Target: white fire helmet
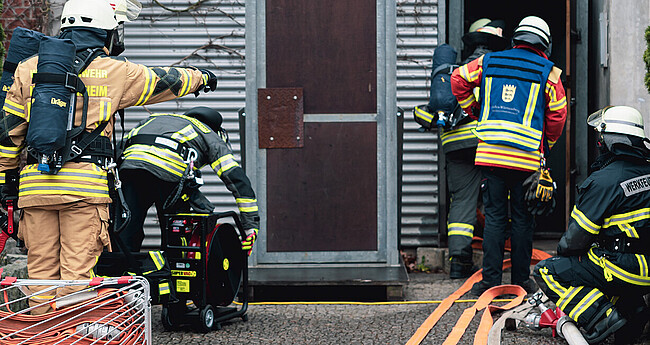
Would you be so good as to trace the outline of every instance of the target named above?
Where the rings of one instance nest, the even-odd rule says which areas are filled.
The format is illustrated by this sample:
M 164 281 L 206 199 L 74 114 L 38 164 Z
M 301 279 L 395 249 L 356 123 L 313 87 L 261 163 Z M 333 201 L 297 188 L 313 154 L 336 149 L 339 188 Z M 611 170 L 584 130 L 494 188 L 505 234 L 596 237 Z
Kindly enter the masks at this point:
M 73 27 L 89 27 L 107 30 L 113 30 L 119 25 L 114 10 L 106 0 L 70 0 L 65 3 L 62 13 L 61 20 L 61 29 Z
M 513 34 L 513 43 L 525 42 L 534 46 L 538 46 L 544 50 L 546 54 L 550 56 L 550 52 L 552 44 L 552 39 L 549 26 L 544 20 L 536 16 L 529 16 L 522 19 Z
M 610 106 L 593 113 L 587 118 L 587 123 L 601 133 L 616 133 L 645 138 L 644 123 L 641 113 L 634 108 L 627 106 Z

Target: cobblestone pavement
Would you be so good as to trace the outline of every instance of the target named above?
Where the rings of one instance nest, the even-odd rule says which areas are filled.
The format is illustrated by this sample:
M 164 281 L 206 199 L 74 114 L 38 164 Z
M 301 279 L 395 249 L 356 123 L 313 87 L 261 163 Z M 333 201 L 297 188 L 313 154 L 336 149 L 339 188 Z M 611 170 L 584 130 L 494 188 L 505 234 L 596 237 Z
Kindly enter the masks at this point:
M 160 319 L 161 306 L 153 306 L 153 344 L 160 344 L 356 344 L 362 345 L 393 344 L 405 344 L 438 304 L 394 304 L 385 305 L 250 305 L 248 312 L 249 321 L 244 322 L 239 319 L 223 325 L 222 329 L 203 334 L 188 327 L 180 331 L 170 332 L 164 331 Z M 407 301 L 439 300 L 444 299 L 461 285 L 462 281 L 449 279 L 443 274 L 430 274 L 419 273 L 410 275 L 410 281 L 405 290 L 405 296 Z M 515 331 L 503 331 L 502 344 L 566 344 L 565 340 L 552 338 L 550 329 L 538 331 L 523 328 Z M 456 303 L 442 318 L 421 344 L 442 344 L 465 308 L 470 307 L 471 303 Z M 480 318 L 477 314 L 461 340 L 460 344 L 471 344 Z M 503 281 L 510 281 L 506 273 Z M 614 344 L 611 338 L 606 344 Z

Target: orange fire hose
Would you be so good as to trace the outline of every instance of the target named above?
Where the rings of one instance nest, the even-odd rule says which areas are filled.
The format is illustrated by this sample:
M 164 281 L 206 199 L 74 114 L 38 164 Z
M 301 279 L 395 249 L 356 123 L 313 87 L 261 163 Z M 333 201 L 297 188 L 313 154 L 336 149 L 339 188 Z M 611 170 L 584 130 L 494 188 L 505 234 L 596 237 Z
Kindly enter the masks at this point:
M 0 324 L 0 344 L 10 345 L 22 343 L 37 336 L 38 344 L 89 344 L 96 343 L 97 339 L 79 334 L 75 334 L 77 326 L 96 322 L 100 326 L 108 325 L 120 330 L 120 335 L 115 339 L 110 341 L 102 339 L 101 344 L 134 344 L 143 337 L 144 327 L 128 320 L 136 313 L 130 313 L 123 298 L 117 298 L 108 302 L 104 299 L 109 295 L 117 293 L 115 289 L 108 289 L 98 289 L 98 296 L 81 306 L 61 309 L 40 315 L 17 314 L 0 311 L 0 319 L 4 319 Z M 108 313 L 123 308 L 125 312 L 113 317 L 105 317 Z
M 522 302 L 526 294 L 525 290 L 519 286 L 513 285 L 501 285 L 487 290 L 482 294 L 477 302 L 471 307 L 466 309 L 456 325 L 444 343 L 444 345 L 448 345 L 457 344 L 464 333 L 469 323 L 477 311 L 482 309 L 486 309 L 483 315 L 475 337 L 474 345 L 487 344 L 488 334 L 493 322 L 492 323 L 491 311 L 509 309 L 518 305 Z M 482 270 L 479 270 L 464 282 L 462 286 L 449 296 L 443 300 L 418 329 L 414 335 L 408 340 L 407 345 L 415 345 L 420 344 L 439 320 L 450 308 L 454 303 L 457 300 L 470 290 L 473 284 L 482 280 Z M 499 307 L 488 304 L 496 297 L 503 294 L 512 294 L 517 295 L 516 299 L 504 306 Z M 550 255 L 540 250 L 532 249 L 531 265 L 551 257 Z M 509 258 L 503 261 L 503 269 L 511 267 L 511 262 Z M 510 250 L 509 240 L 505 246 L 505 250 Z M 477 245 L 472 246 L 480 248 L 480 238 L 474 238 L 479 240 Z

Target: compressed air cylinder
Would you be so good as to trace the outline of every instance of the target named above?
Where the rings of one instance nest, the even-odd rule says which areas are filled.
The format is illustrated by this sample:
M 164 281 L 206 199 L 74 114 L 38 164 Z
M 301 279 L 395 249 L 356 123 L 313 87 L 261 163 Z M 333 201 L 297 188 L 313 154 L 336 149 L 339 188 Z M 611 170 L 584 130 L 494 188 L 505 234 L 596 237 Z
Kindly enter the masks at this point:
M 451 90 L 450 77 L 449 69 L 445 69 L 433 77 L 432 78 L 431 82 L 429 108 L 433 112 L 442 111 L 448 114 L 452 112 L 457 104 L 457 101 Z M 449 44 L 443 44 L 435 49 L 433 57 L 432 72 L 436 70 L 439 67 L 446 64 L 451 65 L 455 64 L 457 53 Z
M 50 82 L 40 82 L 35 85 L 33 92 L 33 102 L 31 107 L 29 124 L 26 138 L 27 144 L 33 152 L 42 155 L 51 156 L 55 151 L 64 147 L 66 143 L 67 126 L 72 92 L 62 84 Z M 39 50 L 39 58 L 37 68 L 37 73 L 52 73 L 62 75 L 72 73 L 76 50 L 74 43 L 68 39 L 60 39 L 46 36 L 41 38 Z
M 0 94 L 0 110 L 4 104 L 7 92 L 12 84 L 16 65 L 21 61 L 38 53 L 41 38 L 44 36 L 42 33 L 20 27 L 14 29 L 8 50 L 6 56 L 2 76 L 0 80 L 1 87 Z

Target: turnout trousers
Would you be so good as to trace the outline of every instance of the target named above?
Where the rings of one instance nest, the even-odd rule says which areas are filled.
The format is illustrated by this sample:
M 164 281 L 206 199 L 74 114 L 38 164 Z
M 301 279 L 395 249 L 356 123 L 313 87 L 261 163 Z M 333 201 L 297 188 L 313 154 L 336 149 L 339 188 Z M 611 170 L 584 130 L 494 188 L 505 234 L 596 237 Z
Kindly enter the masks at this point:
M 124 169 L 120 171 L 120 176 L 123 183 L 122 187 L 125 200 L 131 212 L 131 219 L 127 226 L 119 234 L 120 238 L 132 253 L 140 251 L 144 236 L 143 226 L 149 209 L 152 205 L 155 205 L 160 226 L 161 231 L 166 230 L 166 218 L 163 214 L 170 213 L 175 213 L 189 210 L 189 204 L 184 202 L 182 207 L 172 210 L 164 211 L 163 206 L 168 197 L 178 187 L 178 182 L 173 182 L 163 181 L 148 171 L 139 169 Z
M 109 217 L 108 204 L 92 204 L 80 201 L 73 203 L 23 208 L 19 228 L 20 237 L 24 240 L 28 253 L 28 275 L 30 279 L 57 280 L 73 280 L 90 279 L 94 277 L 92 270 L 104 246 L 110 246 L 108 231 Z M 84 287 L 66 287 L 56 291 L 51 291 L 37 295 L 29 300 L 31 306 L 48 301 L 56 296 L 60 297 L 78 290 Z M 43 314 L 51 309 L 47 306 L 34 309 L 31 314 Z M 31 286 L 30 290 L 34 293 L 40 291 L 45 287 Z
M 474 165 L 475 148 L 476 147 L 449 152 L 446 156 L 446 162 L 447 180 L 450 196 L 450 202 L 447 227 L 448 231 L 448 238 L 449 256 L 471 260 L 472 254 L 471 244 L 477 219 L 476 212 L 480 192 L 481 180 L 481 171 L 479 167 Z
M 512 284 L 523 283 L 529 279 L 532 250 L 533 228 L 533 220 L 525 205 L 523 182 L 531 173 L 515 170 L 484 167 L 483 171 L 484 181 L 483 201 L 485 209 L 485 221 L 483 245 L 483 282 L 491 286 L 501 285 L 502 279 L 502 266 L 509 219 L 508 214 L 510 208 L 510 228 L 512 271 Z
M 636 254 L 627 254 L 606 251 L 600 248 L 592 247 L 586 255 L 567 257 L 555 257 L 547 259 L 538 263 L 533 272 L 536 281 L 545 294 L 564 312 L 581 326 L 588 328 L 603 317 L 611 307 L 615 306 L 624 315 L 632 308 L 643 303 L 642 296 L 650 292 L 650 278 L 648 273 L 647 256 Z

